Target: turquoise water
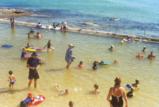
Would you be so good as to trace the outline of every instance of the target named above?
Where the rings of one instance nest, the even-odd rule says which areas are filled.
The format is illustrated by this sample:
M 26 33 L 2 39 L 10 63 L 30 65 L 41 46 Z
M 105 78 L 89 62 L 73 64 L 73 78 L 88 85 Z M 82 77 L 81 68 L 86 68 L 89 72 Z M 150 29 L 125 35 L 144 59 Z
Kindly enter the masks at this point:
M 132 0 L 134 1 L 126 0 L 121 0 L 123 1 L 115 0 L 86 0 L 88 1 L 82 0 L 50 0 L 38 0 L 11 0 L 13 1 L 7 0 L 1 0 L 0 6 L 3 7 L 9 7 L 24 8 L 33 10 L 39 14 L 43 14 L 50 17 L 46 18 L 40 17 L 38 17 L 39 21 L 44 22 L 42 21 L 47 19 L 47 23 L 49 22 L 58 21 L 62 21 L 66 20 L 67 21 L 71 24 L 82 27 L 91 27 L 91 28 L 103 30 L 116 32 L 123 33 L 134 34 L 148 36 L 153 36 L 158 37 L 159 25 L 159 9 L 158 4 L 159 6 L 159 1 L 157 0 L 150 1 L 148 0 Z M 90 25 L 86 26 L 82 25 L 83 22 L 91 22 L 99 25 L 99 27 L 91 26 Z M 33 17 L 28 21 L 37 21 L 37 17 Z M 119 19 L 114 21 L 113 18 Z
M 9 24 L 0 24 L 0 44 L 11 44 L 15 47 L 8 49 L 0 48 L 0 102 L 1 100 L 0 107 L 16 107 L 22 99 L 26 97 L 27 93 L 31 91 L 35 95 L 44 95 L 47 99 L 38 107 L 67 107 L 69 99 L 74 101 L 76 107 L 110 107 L 106 100 L 106 96 L 110 87 L 113 86 L 113 81 L 116 76 L 120 76 L 122 79 L 122 86 L 127 83 L 132 83 L 136 79 L 140 79 L 140 89 L 135 92 L 135 97 L 129 100 L 129 107 L 159 107 L 159 95 L 158 91 L 159 87 L 158 81 L 159 81 L 158 69 L 159 59 L 159 51 L 158 44 L 147 44 L 140 42 L 134 42 L 126 44 L 121 45 L 119 44 L 120 40 L 111 38 L 104 37 L 100 37 L 91 35 L 72 33 L 65 33 L 46 30 L 39 30 L 44 36 L 41 40 L 37 40 L 33 39 L 29 41 L 33 46 L 38 47 L 43 47 L 50 38 L 55 48 L 55 51 L 48 53 L 47 52 L 39 53 L 40 57 L 46 63 L 39 68 L 40 79 L 38 81 L 38 88 L 34 90 L 33 86 L 29 89 L 27 89 L 27 85 L 28 81 L 27 77 L 28 75 L 28 70 L 26 66 L 26 62 L 19 59 L 22 47 L 24 47 L 28 41 L 27 36 L 27 32 L 31 29 L 26 27 L 20 26 L 16 26 L 15 32 L 11 32 Z M 70 70 L 65 70 L 66 63 L 64 59 L 65 53 L 69 43 L 73 43 L 75 46 L 73 53 L 76 58 L 72 64 Z M 119 63 L 115 65 L 114 64 L 106 66 L 99 67 L 97 71 L 92 71 L 91 67 L 94 60 L 102 60 L 113 61 L 115 58 Z M 13 91 L 8 91 L 8 70 L 13 70 L 17 80 Z M 70 94 L 66 96 L 58 96 L 58 92 L 54 88 L 55 84 L 59 84 L 63 90 L 68 87 Z M 135 58 L 136 54 L 141 51 L 145 45 L 147 49 L 143 60 L 139 60 Z M 99 84 L 100 94 L 96 96 L 96 95 L 87 94 L 92 90 L 95 83 Z M 150 51 L 154 51 L 157 59 L 150 61 L 146 58 Z M 77 66 L 80 60 L 84 61 L 84 68 L 81 70 L 77 69 Z M 109 52 L 108 49 L 112 44 L 115 45 L 116 49 L 114 52 Z

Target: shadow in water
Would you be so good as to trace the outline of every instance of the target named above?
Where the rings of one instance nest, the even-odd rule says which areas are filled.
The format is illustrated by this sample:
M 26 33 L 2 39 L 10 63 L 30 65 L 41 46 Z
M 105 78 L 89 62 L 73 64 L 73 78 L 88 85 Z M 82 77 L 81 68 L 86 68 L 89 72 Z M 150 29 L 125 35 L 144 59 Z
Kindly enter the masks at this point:
M 28 88 L 16 89 L 3 88 L 0 88 L 0 94 L 7 93 L 14 94 L 14 93 L 28 90 Z
M 54 72 L 63 71 L 67 68 L 56 68 L 54 69 L 48 69 L 45 71 L 50 72 Z

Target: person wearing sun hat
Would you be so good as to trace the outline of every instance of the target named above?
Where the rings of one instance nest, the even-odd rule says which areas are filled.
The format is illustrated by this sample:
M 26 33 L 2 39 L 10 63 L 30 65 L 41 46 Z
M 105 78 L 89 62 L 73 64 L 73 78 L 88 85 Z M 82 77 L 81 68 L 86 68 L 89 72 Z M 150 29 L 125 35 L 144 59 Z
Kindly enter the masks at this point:
M 32 83 L 33 78 L 34 80 L 34 88 L 38 87 L 37 86 L 37 79 L 39 79 L 39 74 L 37 70 L 37 68 L 41 63 L 40 58 L 39 60 L 38 56 L 36 52 L 33 52 L 31 56 L 28 60 L 27 62 L 27 66 L 29 69 L 29 74 L 28 78 L 29 80 L 28 87 L 30 87 Z
M 71 64 L 75 58 L 74 56 L 73 58 L 72 52 L 72 48 L 74 48 L 74 45 L 73 44 L 69 44 L 68 46 L 68 50 L 67 48 L 65 56 L 65 60 L 67 63 L 66 67 L 68 70 Z

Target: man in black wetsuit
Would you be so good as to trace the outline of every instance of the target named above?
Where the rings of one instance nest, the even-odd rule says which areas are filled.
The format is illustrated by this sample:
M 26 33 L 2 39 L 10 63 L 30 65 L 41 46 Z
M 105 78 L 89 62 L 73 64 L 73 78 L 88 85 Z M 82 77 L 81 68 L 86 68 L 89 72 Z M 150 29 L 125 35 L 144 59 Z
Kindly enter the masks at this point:
M 40 59 L 37 57 L 37 53 L 35 52 L 33 53 L 32 54 L 30 58 L 29 58 L 27 62 L 27 66 L 29 69 L 29 74 L 28 78 L 29 80 L 28 87 L 30 87 L 32 83 L 33 78 L 34 80 L 34 88 L 38 87 L 37 86 L 37 79 L 39 79 L 39 75 L 37 69 L 37 68 L 41 63 Z

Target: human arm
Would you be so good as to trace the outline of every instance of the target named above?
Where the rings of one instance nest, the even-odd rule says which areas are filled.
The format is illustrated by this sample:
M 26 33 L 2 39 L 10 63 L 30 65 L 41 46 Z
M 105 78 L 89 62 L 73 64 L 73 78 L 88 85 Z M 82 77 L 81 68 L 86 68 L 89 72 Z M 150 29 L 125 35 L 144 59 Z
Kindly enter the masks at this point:
M 123 96 L 125 103 L 125 107 L 128 107 L 128 102 L 126 92 L 124 88 L 123 89 Z
M 109 102 L 110 106 L 111 107 L 111 102 L 110 98 L 112 94 L 112 88 L 110 88 L 107 96 L 107 101 Z

